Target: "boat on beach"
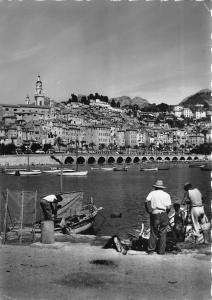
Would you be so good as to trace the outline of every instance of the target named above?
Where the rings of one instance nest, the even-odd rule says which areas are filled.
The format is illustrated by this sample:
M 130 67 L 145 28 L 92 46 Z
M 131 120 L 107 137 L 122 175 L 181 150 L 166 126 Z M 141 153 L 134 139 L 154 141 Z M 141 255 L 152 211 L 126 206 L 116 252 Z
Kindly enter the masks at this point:
M 103 209 L 103 207 L 97 208 L 94 202 L 92 196 L 85 205 L 84 200 L 84 192 L 66 192 L 59 194 L 62 196 L 63 200 L 60 202 L 58 211 L 57 212 L 57 218 L 55 221 L 55 225 L 54 232 L 62 232 L 65 234 L 76 234 L 83 233 L 91 229 L 94 224 L 96 216 L 97 216 L 99 211 Z M 39 226 L 36 230 L 37 233 L 41 231 Z

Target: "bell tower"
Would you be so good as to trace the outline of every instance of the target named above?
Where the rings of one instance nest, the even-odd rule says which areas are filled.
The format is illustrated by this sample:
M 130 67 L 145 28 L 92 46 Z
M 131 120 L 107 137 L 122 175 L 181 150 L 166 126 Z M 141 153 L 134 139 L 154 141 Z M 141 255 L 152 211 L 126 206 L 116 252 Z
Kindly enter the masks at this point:
M 43 92 L 42 82 L 40 78 L 40 75 L 38 75 L 36 83 L 36 89 L 34 97 L 35 99 L 35 105 L 39 106 L 43 106 L 44 104 L 44 97 L 45 99 Z
M 28 105 L 30 104 L 30 100 L 29 95 L 27 95 L 25 100 L 25 104 Z

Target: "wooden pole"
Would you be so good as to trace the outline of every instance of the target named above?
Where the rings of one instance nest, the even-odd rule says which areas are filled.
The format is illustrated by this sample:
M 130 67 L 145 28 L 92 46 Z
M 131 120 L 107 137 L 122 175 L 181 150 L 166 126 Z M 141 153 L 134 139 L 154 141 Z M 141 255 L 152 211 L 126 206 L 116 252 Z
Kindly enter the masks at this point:
M 35 230 L 36 218 L 36 214 L 37 200 L 37 190 L 35 191 L 34 204 L 34 220 L 32 228 L 32 240 L 34 243 L 35 239 Z
M 23 213 L 24 198 L 24 191 L 22 191 L 21 196 L 21 204 L 20 219 L 20 223 L 21 221 L 20 228 L 20 233 L 19 242 L 22 243 L 22 238 L 23 224 L 23 215 L 24 211 Z
M 2 243 L 5 244 L 6 238 L 6 234 L 7 220 L 7 216 L 8 208 L 7 210 L 8 206 L 8 198 L 9 200 L 8 195 L 8 188 L 6 191 L 6 197 L 5 206 L 4 219 L 3 234 L 3 238 Z

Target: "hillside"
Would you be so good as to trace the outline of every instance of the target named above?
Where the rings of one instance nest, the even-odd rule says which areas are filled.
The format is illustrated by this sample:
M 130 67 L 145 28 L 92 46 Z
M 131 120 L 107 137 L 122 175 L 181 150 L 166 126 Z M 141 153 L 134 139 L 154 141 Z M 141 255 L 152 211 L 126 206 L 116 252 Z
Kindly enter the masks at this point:
M 118 102 L 120 103 L 120 107 L 131 105 L 135 105 L 135 104 L 139 106 L 141 108 L 146 106 L 150 104 L 149 103 L 147 100 L 140 97 L 135 97 L 132 99 L 128 96 L 123 96 L 119 97 L 113 98 L 116 103 Z M 111 98 L 110 100 L 112 100 Z
M 202 104 L 207 108 L 212 104 L 211 90 L 208 89 L 204 89 L 192 95 L 187 97 L 178 104 L 184 106 L 189 106 L 193 105 Z

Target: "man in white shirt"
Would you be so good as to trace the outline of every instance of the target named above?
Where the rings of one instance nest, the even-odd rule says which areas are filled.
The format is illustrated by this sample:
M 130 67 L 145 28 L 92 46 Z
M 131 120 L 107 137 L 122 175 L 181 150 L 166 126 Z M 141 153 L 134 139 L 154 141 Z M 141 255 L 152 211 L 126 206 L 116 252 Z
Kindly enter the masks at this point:
M 47 220 L 53 220 L 53 215 L 55 219 L 57 215 L 57 203 L 62 201 L 63 200 L 62 196 L 58 194 L 59 195 L 49 195 L 42 198 L 40 202 L 40 205 L 42 209 L 44 215 L 44 219 Z
M 152 254 L 155 250 L 159 254 L 165 254 L 167 229 L 169 221 L 168 215 L 171 205 L 171 199 L 169 194 L 164 191 L 165 187 L 162 180 L 157 180 L 156 184 L 152 186 L 156 189 L 149 193 L 146 199 L 145 206 L 146 210 L 150 215 L 150 238 L 148 244 L 148 253 Z

